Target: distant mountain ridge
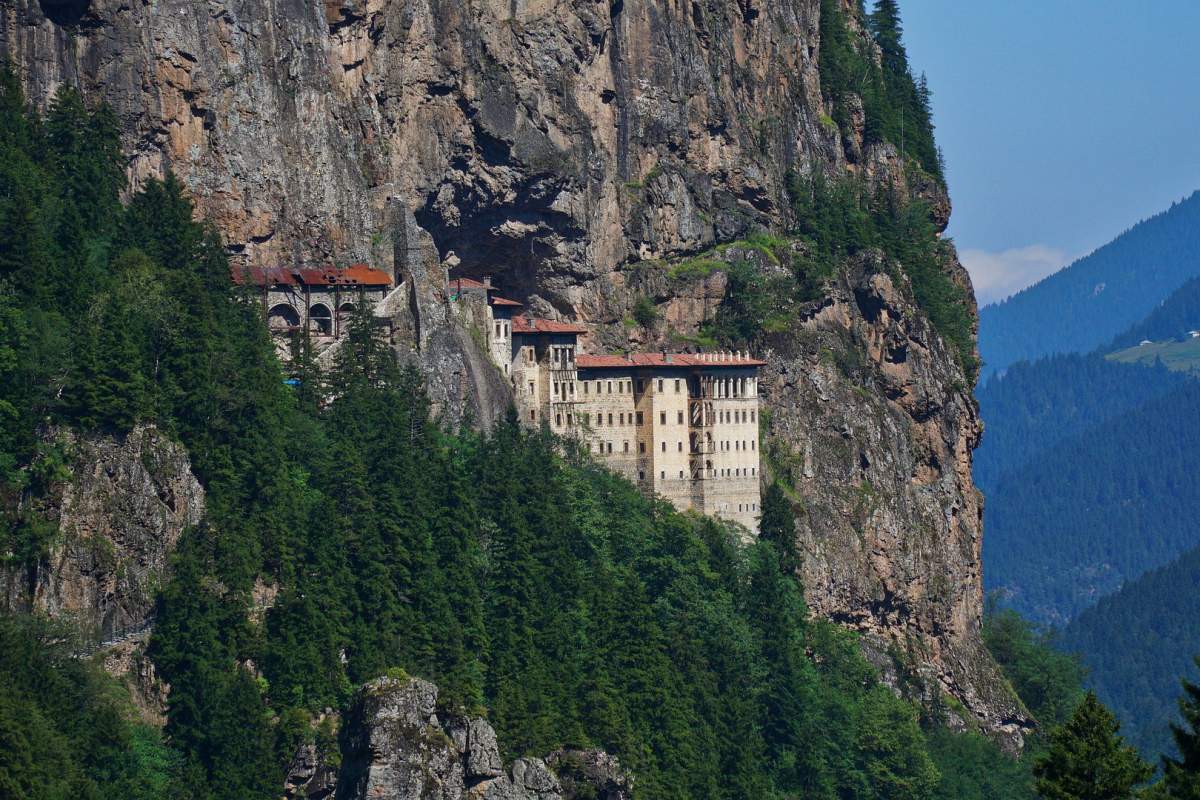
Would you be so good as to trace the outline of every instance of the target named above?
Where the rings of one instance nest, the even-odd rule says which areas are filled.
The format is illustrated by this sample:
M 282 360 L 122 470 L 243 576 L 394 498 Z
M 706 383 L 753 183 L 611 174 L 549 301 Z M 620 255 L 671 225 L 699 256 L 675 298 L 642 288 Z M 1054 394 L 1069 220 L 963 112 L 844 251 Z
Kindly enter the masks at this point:
M 1166 297 L 1190 279 L 1200 276 L 1200 193 L 1194 193 L 1167 210 L 1141 222 L 1096 251 L 1004 301 L 981 309 L 979 346 L 984 365 L 983 378 L 1021 360 L 1032 360 L 1055 353 L 1085 353 L 1103 345 L 1146 318 Z

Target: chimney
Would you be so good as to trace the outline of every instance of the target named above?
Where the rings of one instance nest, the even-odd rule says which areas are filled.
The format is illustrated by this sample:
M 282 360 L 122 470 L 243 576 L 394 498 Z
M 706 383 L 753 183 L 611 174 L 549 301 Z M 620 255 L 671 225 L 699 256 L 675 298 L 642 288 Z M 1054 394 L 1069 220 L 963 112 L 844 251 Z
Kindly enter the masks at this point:
M 488 289 L 492 289 L 492 279 L 490 275 L 488 276 L 484 276 L 483 281 L 484 286 Z

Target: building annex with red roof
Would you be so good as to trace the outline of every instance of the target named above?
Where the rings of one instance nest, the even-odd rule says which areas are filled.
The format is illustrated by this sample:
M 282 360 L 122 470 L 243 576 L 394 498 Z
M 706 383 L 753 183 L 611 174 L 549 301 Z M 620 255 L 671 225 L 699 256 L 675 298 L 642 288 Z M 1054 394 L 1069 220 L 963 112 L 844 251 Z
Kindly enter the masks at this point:
M 599 460 L 646 491 L 664 497 L 682 510 L 693 510 L 737 522 L 756 532 L 760 510 L 760 480 L 758 370 L 766 363 L 742 352 L 581 354 L 579 338 L 589 332 L 585 325 L 521 314 L 522 303 L 498 296 L 489 279 L 449 278 L 446 297 L 452 302 L 475 306 L 474 320 L 484 314 L 489 354 L 510 383 L 520 418 L 529 426 L 547 426 L 552 432 L 578 440 Z
M 260 292 L 263 311 L 269 328 L 275 335 L 286 335 L 295 331 L 306 330 L 319 340 L 330 341 L 342 336 L 345 321 L 363 299 L 378 303 L 391 289 L 393 282 L 389 274 L 362 262 L 345 268 L 323 267 L 236 267 L 231 270 L 233 282 L 237 285 L 254 287 Z

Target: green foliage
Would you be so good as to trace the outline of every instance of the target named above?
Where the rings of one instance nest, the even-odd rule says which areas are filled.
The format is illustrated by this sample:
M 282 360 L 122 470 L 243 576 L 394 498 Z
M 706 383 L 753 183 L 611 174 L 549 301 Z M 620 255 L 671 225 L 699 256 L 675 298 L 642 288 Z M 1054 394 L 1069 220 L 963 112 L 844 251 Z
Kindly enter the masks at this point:
M 1171 563 L 1128 582 L 1074 619 L 1063 631 L 1063 646 L 1079 653 L 1089 670 L 1089 684 L 1122 721 L 1127 738 L 1148 758 L 1175 753 L 1169 725 L 1187 721 L 1186 709 L 1182 720 L 1176 707 L 1181 674 L 1194 681 L 1197 674 L 1192 657 L 1200 646 L 1200 596 L 1195 589 L 1200 583 L 1200 549 L 1194 547 Z M 1184 700 L 1191 696 L 1185 686 Z
M 660 315 L 652 299 L 646 295 L 640 295 L 635 303 L 632 312 L 632 317 L 637 324 L 645 329 L 649 329 L 653 327 L 658 320 Z
M 1120 725 L 1108 710 L 1089 692 L 1070 719 L 1051 733 L 1048 750 L 1033 766 L 1038 795 L 1049 800 L 1124 800 L 1135 796 L 1134 787 L 1150 778 L 1153 771 L 1140 758 L 1134 749 L 1125 745 L 1119 734 Z
M 941 778 L 937 788 L 931 796 L 937 800 L 1033 800 L 1035 795 L 1028 754 L 1019 761 L 1001 751 L 995 743 L 983 736 L 974 732 L 955 733 L 943 728 L 936 728 L 928 733 L 930 752 Z
M 929 174 L 941 179 L 944 171 L 933 134 L 930 92 L 923 76 L 918 81 L 911 73 L 902 41 L 902 32 L 899 11 L 895 0 L 880 0 L 872 13 L 863 20 L 882 56 L 882 63 L 876 63 L 866 41 L 855 34 L 843 13 L 840 0 L 822 0 L 820 10 L 820 42 L 819 67 L 822 93 L 832 112 L 832 120 L 845 138 L 854 137 L 853 112 L 856 100 L 860 101 L 865 121 L 863 136 L 866 144 L 890 142 Z
M 95 665 L 74 657 L 69 648 L 74 639 L 66 627 L 37 618 L 0 615 L 0 671 L 6 678 L 0 690 L 0 796 L 41 799 L 122 797 L 140 800 L 174 797 L 168 790 L 175 760 L 154 730 L 133 721 L 132 709 L 118 704 L 112 680 Z
M 1172 723 L 1170 727 L 1179 757 L 1164 757 L 1162 787 L 1164 791 L 1163 797 L 1173 800 L 1197 800 L 1200 796 L 1200 685 L 1185 678 L 1182 682 L 1183 693 L 1178 702 L 1182 724 Z M 1200 657 L 1193 661 L 1200 668 Z
M 1081 687 L 1084 673 L 1077 660 L 1055 648 L 1055 640 L 1051 632 L 1040 629 L 1010 609 L 1000 610 L 990 605 L 985 619 L 984 638 L 990 652 L 1019 696 L 1044 729 L 1064 723 L 1078 705 L 1083 695 Z
M 798 295 L 802 299 L 817 298 L 824 283 L 849 256 L 871 249 L 882 250 L 893 269 L 897 267 L 910 279 L 914 298 L 957 357 L 972 384 L 979 366 L 974 354 L 973 321 L 967 293 L 951 279 L 946 269 L 952 256 L 938 236 L 928 207 L 923 201 L 899 197 L 896 191 L 882 189 L 871 197 L 865 186 L 850 179 L 831 183 L 819 176 L 806 180 L 793 175 L 789 186 L 798 236 L 809 245 L 807 254 L 792 263 Z
M 737 261 L 727 265 L 725 269 L 728 281 L 724 297 L 715 317 L 704 328 L 704 334 L 724 344 L 755 342 L 765 332 L 777 332 L 786 328 L 790 321 L 790 309 L 794 290 L 792 282 L 787 276 L 768 275 L 748 261 Z

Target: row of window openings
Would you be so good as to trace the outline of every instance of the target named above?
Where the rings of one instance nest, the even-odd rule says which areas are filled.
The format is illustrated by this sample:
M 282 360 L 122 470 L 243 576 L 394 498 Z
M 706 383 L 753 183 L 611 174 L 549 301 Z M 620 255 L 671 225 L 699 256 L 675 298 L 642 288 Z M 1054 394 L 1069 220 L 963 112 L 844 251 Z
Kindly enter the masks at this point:
M 710 477 L 756 477 L 757 473 L 756 468 L 725 468 L 720 470 L 716 470 L 709 468 Z M 645 472 L 639 469 L 638 476 L 640 481 L 645 481 Z M 660 480 L 666 480 L 666 470 L 660 470 Z M 685 479 L 685 471 L 681 469 L 678 473 L 679 479 Z M 610 448 L 608 452 L 611 452 L 611 443 L 608 444 Z
M 719 413 L 720 423 L 738 423 L 755 422 L 755 411 L 741 411 L 731 412 L 723 411 Z M 636 414 L 636 424 L 640 426 L 644 424 L 643 412 L 620 412 L 616 415 L 617 425 L 634 424 Z M 676 417 L 676 424 L 684 425 L 684 412 L 678 411 Z M 667 425 L 667 412 L 660 412 L 660 425 Z M 610 411 L 607 415 L 607 425 L 614 426 L 614 415 Z M 584 424 L 589 424 L 591 419 L 590 414 L 585 413 L 580 416 Z M 563 422 L 563 414 L 556 414 L 556 425 L 561 426 Z M 604 424 L 605 420 L 603 414 L 597 414 L 597 424 Z M 572 415 L 567 413 L 566 418 L 568 426 L 572 424 Z
M 721 381 L 715 381 L 714 385 L 721 387 L 717 393 L 717 397 L 733 397 L 750 396 L 746 390 L 748 379 L 725 379 Z M 615 393 L 627 394 L 631 392 L 633 384 L 631 380 L 604 381 L 596 380 L 595 385 L 595 394 L 614 394 L 614 384 L 616 384 Z M 682 390 L 682 379 L 672 379 L 674 393 L 679 394 Z M 583 395 L 591 394 L 591 382 L 583 380 L 582 385 Z M 657 393 L 663 394 L 666 382 L 662 379 L 657 379 Z M 554 364 L 571 363 L 570 357 L 552 359 Z M 638 380 L 637 385 L 638 393 L 643 393 L 645 389 L 645 380 Z M 528 359 L 532 364 L 532 350 L 528 350 Z M 570 393 L 574 394 L 574 382 L 570 386 Z M 558 393 L 558 387 L 555 383 L 555 392 Z

